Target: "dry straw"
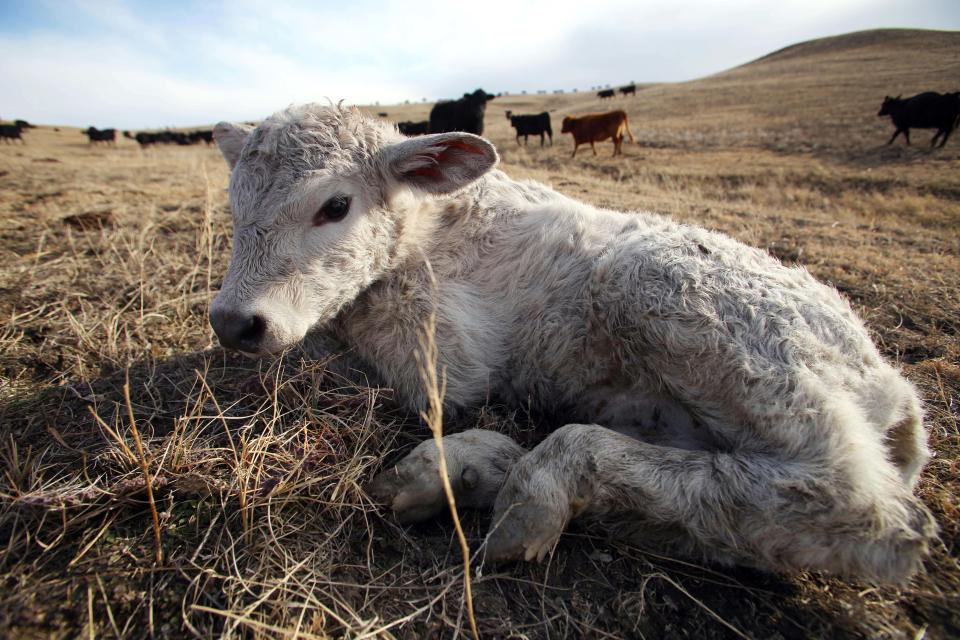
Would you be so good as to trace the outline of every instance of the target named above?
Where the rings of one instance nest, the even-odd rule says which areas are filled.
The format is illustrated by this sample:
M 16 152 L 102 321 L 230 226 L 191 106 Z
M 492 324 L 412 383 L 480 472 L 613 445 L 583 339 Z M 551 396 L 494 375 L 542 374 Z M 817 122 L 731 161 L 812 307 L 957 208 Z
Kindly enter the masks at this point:
M 319 360 L 291 355 L 255 363 L 216 350 L 205 313 L 230 254 L 230 215 L 223 190 L 229 172 L 215 148 L 155 148 L 143 152 L 126 139 L 116 149 L 90 148 L 76 129 L 29 131 L 26 146 L 0 146 L 0 314 L 0 636 L 46 637 L 365 638 L 469 636 L 460 565 L 447 526 L 433 523 L 403 530 L 372 505 L 363 488 L 382 466 L 426 436 L 389 400 L 390 392 L 340 380 Z M 865 320 L 882 350 L 922 390 L 935 456 L 924 474 L 920 494 L 937 515 L 944 535 L 924 573 L 900 591 L 812 575 L 781 577 L 685 562 L 575 531 L 564 537 L 550 566 L 517 565 L 472 580 L 477 627 L 491 637 L 692 637 L 714 640 L 735 635 L 713 613 L 751 637 L 948 637 L 959 625 L 960 570 L 954 541 L 960 539 L 960 325 L 960 191 L 957 184 L 960 137 L 933 153 L 924 146 L 932 132 L 919 133 L 914 146 L 884 146 L 891 124 L 873 115 L 891 85 L 908 92 L 954 89 L 960 34 L 897 31 L 891 44 L 875 32 L 798 48 L 706 80 L 644 88 L 621 102 L 640 141 L 614 162 L 607 145 L 570 163 L 570 138 L 557 135 L 554 147 L 518 147 L 508 121 L 488 110 L 486 135 L 496 143 L 508 175 L 551 183 L 563 193 L 607 207 L 654 210 L 731 234 L 838 286 Z M 492 406 L 453 421 L 447 406 L 444 429 L 486 426 L 508 431 L 527 445 L 537 440 L 529 421 Z M 596 109 L 594 97 L 578 95 L 498 97 L 503 109 L 574 113 Z M 462 529 L 474 548 L 490 524 L 486 515 L 462 513 Z M 149 477 L 162 536 L 164 563 L 156 567 L 156 532 L 145 486 Z M 400 121 L 425 119 L 429 104 L 385 109 Z M 862 74 L 866 57 L 882 72 Z M 138 456 L 130 409 L 144 453 Z M 75 214 L 95 224 L 72 227 Z
M 474 614 L 470 565 L 470 550 L 461 524 L 447 470 L 443 441 L 443 400 L 446 388 L 446 374 L 441 371 L 438 378 L 438 351 L 436 343 L 436 312 L 432 309 L 418 332 L 419 350 L 414 353 L 421 378 L 426 389 L 429 408 L 422 412 L 422 417 L 429 427 L 438 450 L 439 473 L 461 550 L 463 565 L 464 592 L 471 631 L 475 640 L 480 639 Z M 427 262 L 427 269 L 432 288 L 436 293 L 436 283 L 432 269 Z

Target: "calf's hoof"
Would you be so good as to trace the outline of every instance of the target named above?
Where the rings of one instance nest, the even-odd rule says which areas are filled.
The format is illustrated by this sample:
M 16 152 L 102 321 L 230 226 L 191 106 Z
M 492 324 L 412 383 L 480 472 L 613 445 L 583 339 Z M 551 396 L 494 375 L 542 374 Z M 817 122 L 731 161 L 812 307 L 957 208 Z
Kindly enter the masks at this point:
M 495 563 L 508 562 L 519 560 L 530 561 L 534 559 L 539 563 L 552 550 L 566 526 L 570 515 L 548 505 L 532 502 L 527 502 L 509 506 L 502 515 L 495 516 L 486 540 L 485 560 Z
M 470 430 L 442 438 L 449 481 L 458 505 L 465 508 L 486 508 L 492 505 L 511 464 L 523 454 L 523 449 L 507 436 L 488 430 Z M 367 489 L 372 498 L 379 503 L 389 506 L 402 524 L 410 524 L 424 521 L 436 516 L 446 507 L 446 498 L 439 470 L 439 450 L 432 439 L 421 443 L 394 467 L 377 475 Z
M 444 501 L 443 490 L 438 468 L 428 461 L 420 459 L 410 460 L 412 454 L 394 467 L 377 475 L 368 487 L 368 492 L 377 503 L 388 506 L 401 524 L 411 524 L 427 520 L 437 515 L 443 507 Z

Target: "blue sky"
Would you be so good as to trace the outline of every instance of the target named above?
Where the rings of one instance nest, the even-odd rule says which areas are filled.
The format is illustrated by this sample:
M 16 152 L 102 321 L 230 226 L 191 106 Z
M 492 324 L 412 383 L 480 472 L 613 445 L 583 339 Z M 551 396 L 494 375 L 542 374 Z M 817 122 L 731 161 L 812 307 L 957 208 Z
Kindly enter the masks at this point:
M 406 1 L 296 2 L 243 0 L 200 2 L 176 1 L 0 0 L 0 117 L 59 124 L 137 129 L 210 123 L 220 120 L 258 119 L 291 103 L 330 99 L 365 104 L 454 97 L 480 86 L 491 92 L 569 88 L 633 81 L 680 81 L 711 74 L 803 40 L 876 27 L 960 29 L 960 0 L 675 0 L 658 4 L 626 0 L 484 1 L 464 2 Z

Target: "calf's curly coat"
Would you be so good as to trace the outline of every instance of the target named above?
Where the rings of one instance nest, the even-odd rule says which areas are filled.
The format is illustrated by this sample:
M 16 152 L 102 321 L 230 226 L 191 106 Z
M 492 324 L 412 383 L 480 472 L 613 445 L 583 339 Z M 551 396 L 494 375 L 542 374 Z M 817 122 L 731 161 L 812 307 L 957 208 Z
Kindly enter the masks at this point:
M 230 269 L 211 309 L 211 321 L 222 341 L 249 353 L 266 354 L 303 342 L 309 350 L 346 346 L 362 368 L 389 386 L 415 411 L 426 405 L 413 354 L 422 320 L 435 309 L 440 364 L 446 372 L 448 408 L 473 408 L 490 399 L 563 410 L 570 421 L 528 452 L 491 430 L 447 436 L 451 480 L 463 504 L 495 510 L 485 556 L 493 560 L 542 558 L 573 518 L 599 520 L 615 534 L 661 542 L 683 553 L 781 571 L 814 569 L 884 581 L 901 581 L 919 569 L 936 527 L 929 511 L 911 492 L 928 454 L 916 390 L 880 356 L 861 321 L 835 289 L 729 237 L 649 213 L 609 211 L 572 200 L 539 183 L 514 181 L 495 168 L 499 156 L 488 141 L 467 133 L 447 133 L 406 139 L 388 124 L 339 107 L 304 105 L 278 112 L 254 129 L 221 122 L 215 137 L 232 169 L 230 195 L 235 221 Z M 424 443 L 396 468 L 376 477 L 370 490 L 407 521 L 431 517 L 441 506 L 433 443 Z

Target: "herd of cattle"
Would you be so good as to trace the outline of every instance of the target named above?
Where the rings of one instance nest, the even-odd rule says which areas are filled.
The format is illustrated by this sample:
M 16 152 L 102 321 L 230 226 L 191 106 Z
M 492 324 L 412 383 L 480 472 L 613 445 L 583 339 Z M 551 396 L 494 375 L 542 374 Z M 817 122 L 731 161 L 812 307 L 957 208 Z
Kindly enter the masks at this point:
M 460 131 L 482 135 L 486 104 L 496 97 L 478 88 L 474 93 L 465 93 L 461 99 L 437 102 L 432 109 L 428 120 L 399 122 L 397 126 L 400 132 L 408 136 Z M 626 124 L 626 114 L 619 110 L 605 114 L 587 114 L 583 116 L 565 118 L 563 132 L 580 132 L 574 134 L 575 143 L 574 156 L 577 144 L 595 142 L 612 138 L 615 146 L 614 156 L 620 152 L 624 129 L 633 138 Z M 526 144 L 530 135 L 539 136 L 543 147 L 547 138 L 553 143 L 553 133 L 549 112 L 534 114 L 515 114 L 508 110 L 505 115 L 515 130 L 518 144 L 522 135 Z M 618 88 L 624 97 L 636 94 L 636 84 L 631 84 Z M 616 89 L 605 89 L 597 92 L 597 97 L 602 100 L 615 97 Z M 619 118 L 615 127 L 605 124 L 612 118 Z M 380 112 L 379 117 L 388 117 L 387 113 Z M 623 114 L 616 117 L 611 114 Z
M 184 146 L 196 144 L 202 142 L 209 145 L 213 143 L 213 130 L 201 130 L 189 132 L 167 130 L 160 132 L 139 132 L 135 134 L 129 131 L 123 131 L 123 136 L 137 142 L 141 148 L 146 148 L 152 145 L 163 144 L 170 144 Z M 101 143 L 116 146 L 117 130 L 112 128 L 102 130 L 91 126 L 80 132 L 87 136 L 91 145 Z
M 484 128 L 484 118 L 487 103 L 496 97 L 479 88 L 472 93 L 465 93 L 461 99 L 438 102 L 432 107 L 428 121 L 404 121 L 397 124 L 399 131 L 408 136 L 459 131 L 482 135 Z M 603 113 L 596 113 L 564 117 L 561 133 L 572 133 L 574 140 L 574 156 L 579 145 L 589 143 L 596 156 L 595 142 L 611 139 L 614 144 L 614 156 L 622 153 L 621 146 L 625 134 L 635 141 L 629 127 L 626 113 L 622 109 Z M 530 135 L 539 136 L 543 147 L 547 138 L 553 144 L 553 133 L 550 114 L 546 112 L 535 114 L 514 114 L 509 109 L 505 115 L 515 130 L 518 145 L 522 135 L 526 144 Z M 632 84 L 619 89 L 624 96 L 636 94 L 636 86 Z M 596 94 L 601 100 L 614 96 L 614 89 L 600 91 Z M 380 112 L 378 116 L 387 117 L 387 113 Z
M 202 143 L 210 145 L 214 142 L 212 129 L 186 132 L 168 130 L 160 132 L 140 132 L 135 134 L 129 131 L 123 131 L 123 136 L 137 142 L 143 148 L 158 144 L 169 144 L 185 146 Z M 88 137 L 89 145 L 104 145 L 115 146 L 117 141 L 117 132 L 115 128 L 100 129 L 91 126 L 79 132 Z M 0 124 L 0 138 L 6 143 L 17 141 L 25 144 L 22 134 L 25 130 L 37 127 L 23 120 L 17 120 L 12 124 Z
M 891 117 L 896 130 L 887 144 L 891 144 L 902 132 L 909 146 L 909 128 L 938 129 L 930 143 L 933 147 L 939 138 L 941 148 L 960 122 L 960 92 L 941 94 L 934 92 L 925 92 L 909 98 L 886 97 L 878 115 Z M 494 96 L 480 89 L 457 100 L 439 102 L 431 109 L 429 120 L 417 122 L 405 121 L 397 125 L 400 132 L 410 136 L 455 131 L 461 131 L 482 135 L 486 105 Z M 622 109 L 564 117 L 561 132 L 572 134 L 574 144 L 573 157 L 581 144 L 589 143 L 596 156 L 595 142 L 611 140 L 614 146 L 614 156 L 622 154 L 622 143 L 626 134 L 635 143 L 629 124 L 627 115 Z M 534 114 L 516 114 L 507 109 L 506 117 L 515 131 L 517 144 L 527 144 L 529 136 L 540 136 L 542 148 L 548 139 L 553 144 L 553 131 L 549 112 Z M 605 89 L 596 93 L 601 101 L 615 97 L 616 89 Z M 624 97 L 636 94 L 636 84 L 631 84 L 618 89 Z M 380 113 L 380 117 L 387 117 L 388 113 Z
M 134 140 L 139 144 L 141 148 L 146 148 L 152 145 L 167 144 L 183 146 L 187 146 L 200 143 L 210 145 L 214 142 L 212 129 L 208 130 L 200 130 L 189 132 L 166 131 L 150 133 L 146 132 L 139 132 L 134 134 L 129 131 L 123 131 L 123 136 Z
M 616 90 L 612 89 L 605 89 L 597 92 L 597 97 L 602 100 L 615 98 Z M 636 84 L 631 84 L 619 88 L 619 92 L 625 97 L 628 95 L 636 95 Z
M 901 132 L 909 146 L 909 129 L 937 129 L 929 145 L 943 147 L 953 131 L 960 123 L 960 92 L 947 93 L 926 92 L 907 98 L 886 96 L 878 116 L 889 116 L 896 128 L 887 145 L 891 144 Z M 434 105 L 427 121 L 406 121 L 397 123 L 399 131 L 408 136 L 459 131 L 483 135 L 486 106 L 495 96 L 479 89 L 456 100 L 440 101 Z M 569 116 L 563 119 L 561 133 L 571 133 L 574 143 L 573 157 L 581 144 L 589 144 L 596 156 L 595 142 L 611 140 L 614 146 L 614 156 L 622 154 L 622 142 L 626 135 L 635 143 L 625 111 L 618 109 L 612 111 Z M 123 136 L 137 142 L 141 148 L 164 144 L 184 146 L 202 143 L 209 145 L 214 142 L 212 129 L 188 132 L 167 130 L 159 132 L 123 132 Z M 553 145 L 553 132 L 550 113 L 516 114 L 507 109 L 506 117 L 515 130 L 517 143 L 527 144 L 529 136 L 540 136 L 542 148 L 547 138 Z M 23 131 L 36 127 L 23 120 L 17 120 L 12 124 L 0 124 L 0 138 L 6 143 L 23 142 Z M 118 130 L 111 128 L 101 130 L 91 126 L 81 132 L 88 137 L 90 144 L 116 145 Z M 606 89 L 596 92 L 601 101 L 615 97 L 617 90 L 625 97 L 636 95 L 637 85 L 631 84 L 615 89 Z M 388 113 L 382 112 L 378 116 L 388 117 Z

